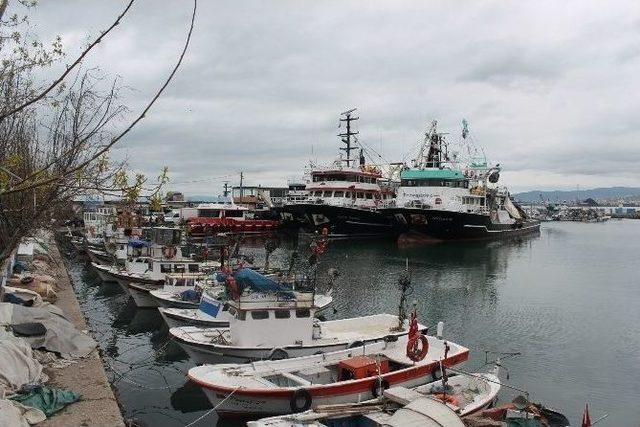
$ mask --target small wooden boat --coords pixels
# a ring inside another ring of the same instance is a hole
[[[247,421],[247,427],[384,427],[405,427],[409,426],[430,427],[464,427],[465,425],[459,415],[447,405],[439,401],[426,397],[416,399],[405,405],[398,405],[386,396],[393,394],[394,388],[385,391],[385,399],[381,401],[377,399],[365,402],[324,406],[321,411],[311,411],[261,419],[257,421]]]
[[[213,293],[217,295],[224,292],[224,287],[215,280],[215,276],[199,273],[185,274],[173,273],[166,275],[164,286],[158,289],[150,291],[150,295],[156,301],[156,307],[163,307],[168,308],[172,307],[181,308],[198,308],[204,290],[214,286]]]
[[[110,265],[115,262],[115,258],[110,254],[104,250],[89,247],[86,248],[86,252],[92,262],[101,265]]]
[[[309,427],[322,425],[346,427],[402,425],[408,425],[410,420],[420,421],[419,425],[430,425],[439,426],[460,425],[460,417],[466,416],[491,406],[495,401],[501,385],[498,375],[499,362],[492,373],[462,374],[451,376],[447,373],[442,379],[416,388],[394,387],[384,391],[383,396],[367,401],[352,404],[320,405],[309,411],[267,418],[247,423],[251,427]],[[414,414],[414,408],[422,408],[419,414]],[[452,412],[456,417],[446,414]]]
[[[260,415],[293,413],[302,412],[316,406],[360,402],[381,396],[386,388],[400,386],[411,388],[426,384],[437,379],[441,363],[448,368],[468,360],[469,350],[463,346],[419,333],[417,321],[413,320],[411,324],[412,335],[389,336],[385,339],[343,350],[283,360],[254,362],[250,364],[234,364],[206,365],[189,369],[188,378],[200,386],[218,412],[224,414],[256,414]]]

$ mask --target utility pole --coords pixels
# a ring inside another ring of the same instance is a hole
[[[240,175],[240,202],[242,205],[243,199],[243,173],[241,170]]]
[[[356,121],[360,118],[358,117],[352,117],[352,113],[358,109],[354,108],[353,109],[346,111],[340,114],[345,118],[340,118],[340,122],[346,122],[346,132],[338,134],[339,138],[340,136],[342,141],[347,146],[339,149],[346,152],[346,160],[347,166],[350,166],[350,162],[354,161],[350,155],[351,151],[358,148],[352,145],[352,137],[360,133],[357,131],[352,133],[351,126],[351,122]]]
[[[223,194],[225,198],[228,197],[229,193],[228,188],[228,181],[224,181],[224,189]]]

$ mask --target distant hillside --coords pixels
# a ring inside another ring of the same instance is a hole
[[[584,200],[588,198],[597,199],[607,199],[626,198],[636,196],[640,198],[640,188],[636,187],[607,187],[609,188],[579,189],[579,196],[580,200]],[[541,194],[544,199],[553,202],[560,201],[569,201],[574,200],[578,197],[577,190],[564,190],[542,191],[535,190],[531,191],[519,193],[513,195],[516,200],[523,202],[539,202]]]

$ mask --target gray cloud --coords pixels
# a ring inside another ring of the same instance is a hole
[[[282,1],[200,2],[193,42],[179,75],[151,113],[112,155],[128,157],[133,168],[155,175],[164,164],[171,168],[176,183],[212,178],[208,181],[176,185],[188,192],[218,192],[221,181],[213,178],[245,170],[248,181],[283,185],[288,177],[299,176],[312,153],[319,160],[330,161],[337,153],[337,115],[346,108],[359,107],[361,139],[392,161],[400,159],[417,142],[430,119],[438,119],[443,129],[457,135],[461,118],[469,118],[475,138],[491,159],[505,166],[505,179],[517,190],[539,185],[551,187],[600,186],[603,174],[609,182],[632,183],[640,178],[637,166],[640,100],[634,95],[640,91],[637,56],[640,43],[640,11],[636,1],[605,3],[594,1],[511,3],[492,1],[458,6],[445,1],[356,2],[332,1],[314,2]],[[97,65],[134,89],[124,96],[133,113],[141,108],[173,66],[187,29],[191,3],[139,0],[117,31],[92,54],[87,66]],[[61,33],[70,59],[79,51],[82,43],[107,25],[123,6],[123,2],[41,1],[32,18],[43,39]]]

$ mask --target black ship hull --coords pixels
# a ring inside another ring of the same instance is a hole
[[[494,222],[489,215],[449,211],[414,208],[392,208],[384,210],[388,218],[392,220],[397,228],[398,234],[408,234],[428,239],[441,240],[466,240],[499,239],[538,233],[540,225],[539,221],[531,220],[520,221],[510,224]]]
[[[397,229],[394,225],[392,219],[378,211],[365,209],[335,206],[323,204],[294,204],[278,208],[285,228],[297,228],[309,233],[321,233],[326,228],[330,238],[353,238],[397,236]]]

